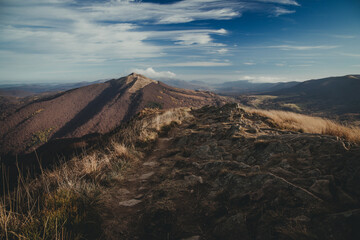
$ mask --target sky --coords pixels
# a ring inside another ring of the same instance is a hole
[[[258,82],[277,82],[296,81],[351,74],[360,74],[360,0],[354,0],[141,0],[0,0],[0,84],[23,83],[54,83],[88,81],[103,79],[119,78],[135,71],[155,79],[168,78],[187,80],[202,80],[210,83],[243,80]]]

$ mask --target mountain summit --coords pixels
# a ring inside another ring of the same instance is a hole
[[[126,83],[124,84],[129,87],[128,91],[131,93],[134,93],[142,89],[148,85],[152,83],[157,84],[159,84],[159,82],[146,77],[140,74],[134,72],[129,75],[120,79],[112,80],[110,81],[122,84]]]

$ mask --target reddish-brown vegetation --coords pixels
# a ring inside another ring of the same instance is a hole
[[[50,97],[39,99],[19,108],[12,114],[6,117],[0,121],[0,137],[1,153],[18,153],[29,152],[40,146],[46,141],[57,138],[69,138],[80,137],[94,133],[98,133],[102,134],[108,132],[121,124],[122,121],[126,121],[146,107],[167,109],[171,108],[210,105],[220,105],[225,102],[225,99],[212,93],[178,89],[150,79],[138,74],[131,74],[129,76],[83,87],[67,91]],[[41,138],[45,141],[34,141],[32,139],[39,139],[38,134],[46,132],[46,136]]]

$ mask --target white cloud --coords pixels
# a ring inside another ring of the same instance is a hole
[[[330,35],[333,37],[343,39],[352,39],[356,38],[356,36],[350,35]]]
[[[283,63],[276,63],[275,65],[279,67],[284,67],[286,65]]]
[[[278,82],[286,82],[290,80],[288,79],[283,77],[273,76],[260,76],[244,75],[246,76],[241,76],[237,78],[240,80],[247,80],[253,82],[261,82],[265,83],[267,82],[271,83]]]
[[[279,7],[275,7],[274,12],[273,11],[274,16],[278,17],[278,16],[286,14],[291,14],[296,12],[293,10],[289,10]]]
[[[256,63],[252,62],[244,62],[243,64],[245,65],[252,66],[252,65],[256,65]]]
[[[150,67],[146,69],[133,69],[132,72],[135,72],[139,74],[145,75],[147,77],[156,79],[157,78],[175,78],[176,76],[176,74],[172,72],[168,71],[163,71],[159,72],[155,71],[152,67]]]
[[[354,53],[340,53],[341,55],[351,57],[360,57],[360,54]]]
[[[0,8],[4,7],[4,11],[8,14],[2,18],[2,26],[0,26],[0,42],[12,42],[11,47],[5,49],[9,50],[9,54],[19,53],[28,54],[45,54],[53,57],[54,61],[87,62],[91,59],[93,63],[98,63],[123,59],[150,58],[164,56],[166,49],[176,48],[173,43],[185,47],[212,47],[215,51],[224,44],[214,42],[211,34],[222,35],[227,34],[226,29],[191,29],[172,31],[150,31],[141,27],[141,21],[158,21],[169,14],[168,7],[174,12],[195,15],[202,19],[216,19],[227,14],[230,10],[223,10],[226,4],[212,0],[181,1],[174,4],[166,4],[144,3],[137,1],[109,1],[104,3],[94,2],[86,2],[70,7],[64,3],[73,2],[70,0],[66,1],[54,0],[50,1],[40,0],[29,0],[23,5],[20,0],[6,0],[0,4]],[[168,42],[160,45],[153,41],[161,39]],[[193,8],[195,5],[199,5],[207,3],[207,7]],[[103,20],[112,20],[117,23],[104,23]],[[214,12],[208,9],[219,10]],[[7,58],[10,56],[1,56]],[[33,60],[36,61],[36,55]],[[214,13],[213,17],[210,13]]]
[[[215,51],[218,53],[221,54],[226,54],[228,51],[229,50],[225,48],[222,48]]]
[[[313,65],[309,64],[295,64],[293,65],[289,65],[289,67],[301,67],[299,68],[304,67],[310,67]]]
[[[180,36],[175,38],[177,44],[185,45],[202,44],[207,44],[211,42],[212,40],[209,34],[184,34]]]
[[[269,46],[265,48],[274,48],[282,50],[300,50],[298,51],[305,50],[318,50],[316,49],[322,50],[326,50],[331,49],[338,48],[338,46],[325,45],[309,46],[304,46],[286,45],[279,45],[275,46]]]
[[[22,52],[32,54],[45,54],[53,56],[58,60],[64,58],[73,61],[91,59],[127,59],[155,57],[162,52],[162,48],[144,41],[148,39],[150,34],[145,32],[134,31],[137,26],[129,24],[116,24],[104,26],[85,21],[80,21],[72,24],[70,33],[63,29],[34,29],[7,27],[0,30],[0,41],[12,41],[16,48],[10,48],[9,51]]]
[[[225,66],[229,66],[233,65],[229,62],[183,62],[179,63],[173,63],[167,64],[164,66],[179,67],[216,67]]]
[[[271,3],[276,3],[280,4],[289,5],[300,6],[300,4],[293,0],[256,0],[260,2]]]
[[[234,1],[225,2],[218,0],[184,0],[169,4],[161,4],[136,1],[114,1],[106,3],[95,3],[84,8],[84,10],[92,12],[93,17],[100,20],[134,21],[141,21],[146,20],[155,22],[161,24],[185,23],[197,20],[215,19],[222,20],[231,19],[242,15],[236,8],[239,8],[239,4]]]
[[[291,6],[296,1],[289,0],[259,1],[217,0],[182,0],[169,4],[150,3],[137,0],[118,0],[96,1],[62,0],[0,0],[1,19],[0,30],[0,50],[6,50],[5,54],[0,55],[0,61],[3,69],[12,69],[9,59],[18,66],[22,66],[26,70],[36,66],[36,71],[43,72],[50,68],[56,69],[62,67],[63,69],[74,68],[82,64],[100,65],[117,64],[122,61],[128,63],[134,60],[143,60],[149,58],[158,58],[169,55],[175,58],[183,55],[182,49],[194,50],[193,55],[197,54],[202,57],[206,54],[223,54],[228,52],[225,45],[213,35],[224,35],[229,33],[224,29],[206,29],[202,27],[178,25],[178,31],[160,30],[154,30],[154,25],[159,25],[182,23],[205,20],[225,20],[240,17],[244,12],[251,11],[263,12],[272,14],[279,4]],[[230,62],[208,62],[192,62],[174,63],[174,66],[230,66]],[[176,48],[182,50],[176,52]]]

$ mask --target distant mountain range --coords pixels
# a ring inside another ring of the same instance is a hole
[[[277,83],[254,83],[247,81],[239,81],[208,85],[200,81],[189,82],[178,80],[163,79],[166,84],[135,73],[125,77],[92,84],[85,82],[72,84],[41,86],[36,85],[20,86],[8,86],[1,92],[7,92],[6,96],[0,96],[0,153],[12,153],[29,152],[50,140],[59,139],[81,138],[90,134],[103,134],[108,132],[131,118],[145,107],[169,109],[167,108],[212,105],[221,105],[228,101],[235,101],[208,91],[214,91],[219,94],[233,96],[242,104],[258,108],[288,110],[317,115],[343,120],[360,121],[360,75],[351,75],[299,82]],[[27,96],[20,91],[37,94],[19,98],[19,94]],[[198,90],[186,90],[182,88],[196,89]],[[76,87],[65,91],[68,87]]]
[[[318,115],[343,121],[343,120],[360,121],[360,75],[345,75],[347,76],[333,77],[306,81],[287,88],[285,88],[260,94],[256,94],[249,96],[238,96],[238,99],[245,104],[254,107],[270,109],[293,110],[305,113]]]
[[[257,93],[274,91],[294,86],[300,82],[297,82],[261,83],[252,82],[247,80],[229,81],[222,83],[209,83],[202,81],[195,80],[191,81],[186,81],[178,79],[162,78],[157,79],[158,80],[170,86],[179,88],[192,90],[211,91],[219,94],[228,95],[233,95],[235,96],[239,94],[250,93]],[[12,84],[0,85],[0,96],[26,97],[47,92],[53,92],[64,91],[89,85],[98,83],[102,83],[108,80],[97,80],[99,81],[89,82],[83,81],[83,82],[60,84]]]
[[[360,75],[354,74],[345,76],[331,77],[320,79],[315,79],[302,82],[266,83],[256,83],[244,80],[240,81],[233,81],[216,84],[209,84],[199,81],[195,82],[193,81],[189,82],[178,80],[166,80],[165,83],[178,87],[196,89],[204,89],[209,90],[221,95],[233,96],[238,99],[240,103],[253,107],[268,109],[275,109],[299,112],[321,116],[347,122],[355,123],[360,126]]]
[[[89,82],[85,81],[73,83],[55,84],[45,84],[47,83],[41,84],[4,84],[0,85],[0,96],[8,96],[21,97],[25,97],[46,92],[50,92],[65,91],[71,89],[77,88],[93,84],[105,82],[107,80],[96,80],[98,81]]]
[[[210,105],[222,105],[227,99],[213,93],[173,88],[161,82],[153,80],[141,75],[134,73],[122,78],[110,80],[103,83],[98,83],[44,96],[29,98],[25,101],[14,99],[7,101],[2,101],[3,105],[9,104],[2,109],[8,109],[0,122],[0,153],[19,153],[31,151],[52,139],[67,138],[78,138],[90,134],[101,134],[106,133],[120,125],[122,121],[128,120],[145,107],[165,109],[171,108]]]
[[[229,81],[215,84],[213,83],[208,83],[201,81],[187,81],[172,79],[160,79],[167,84],[175,87],[196,90],[205,90],[212,91],[219,94],[232,96],[236,96],[240,94],[259,93],[274,91],[291,87],[300,83],[293,81],[291,82],[265,83],[259,83],[248,81],[249,80]]]
[[[360,75],[346,75],[348,76],[335,77],[331,77],[322,79],[312,80],[306,81],[285,89],[280,89],[277,91],[273,92],[273,94],[278,95],[284,95],[288,96],[292,95],[296,95],[303,98],[310,98],[314,100],[318,99],[321,100],[327,100],[335,103],[339,103],[358,102],[360,105],[360,96],[359,92],[360,88]]]

